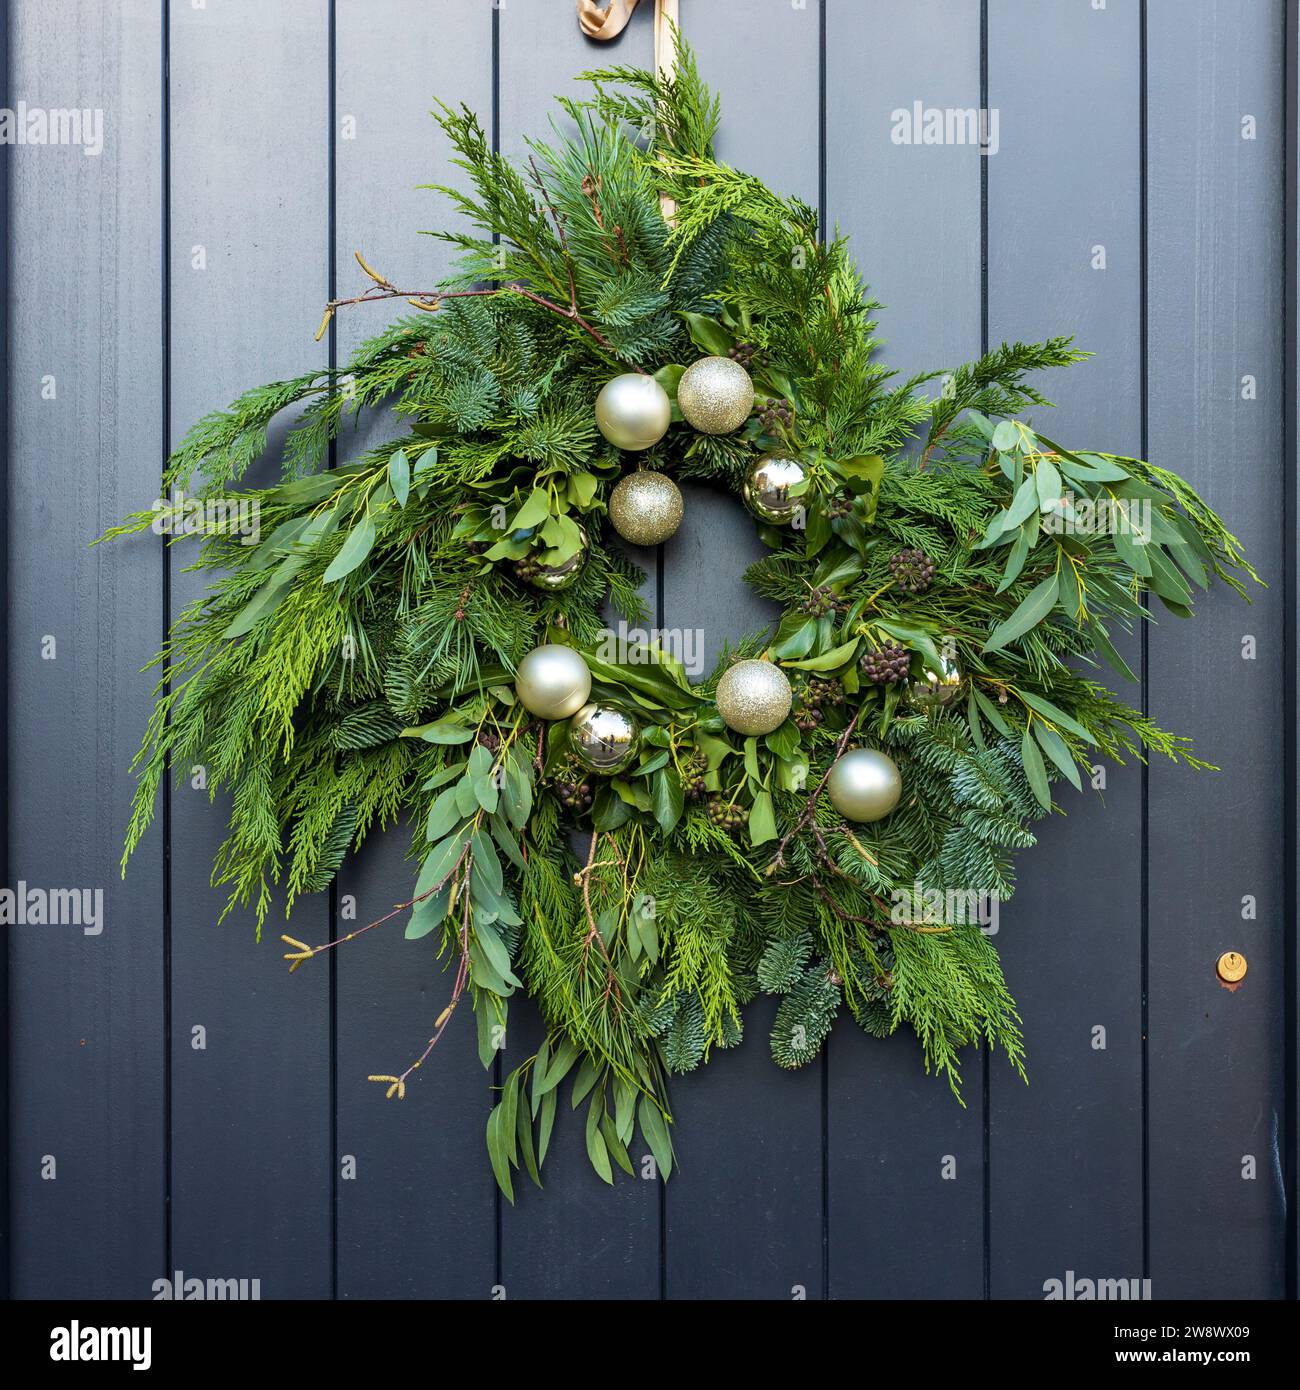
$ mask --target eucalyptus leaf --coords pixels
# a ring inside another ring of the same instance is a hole
[[[1021,747],[1022,761],[1028,780],[1036,798],[1045,809],[1050,810],[1051,806],[1050,790],[1045,767],[1041,753],[1028,728],[1022,734]]]
[[[343,546],[324,572],[323,583],[328,584],[336,582],[351,573],[364,562],[373,547],[376,537],[376,528],[368,509],[346,537]]]
[[[1000,649],[1022,636],[1047,617],[1056,604],[1058,596],[1058,578],[1054,572],[1039,583],[1021,602],[1010,616],[996,627],[982,648],[984,653]]]
[[[409,494],[411,482],[411,469],[409,460],[404,449],[398,449],[390,456],[388,472],[389,483],[394,496],[400,507],[405,507]]]

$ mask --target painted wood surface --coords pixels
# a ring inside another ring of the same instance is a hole
[[[886,358],[901,371],[952,367],[998,341],[1073,331],[1094,359],[1042,387],[1060,406],[1036,422],[1070,441],[1138,452],[1186,474],[1227,517],[1272,585],[1249,608],[1215,592],[1187,627],[1166,614],[1125,648],[1142,681],[1127,696],[1194,740],[1219,773],[1104,766],[1105,794],[1072,797],[1020,863],[1021,892],[1000,913],[997,940],[1030,1037],[1028,1088],[996,1057],[970,1057],[962,1108],[904,1038],[873,1041],[842,1019],[817,1064],[790,1076],[769,1061],[770,1006],[753,1005],[743,1046],[674,1084],[680,1169],[668,1187],[637,1177],[609,1191],[587,1167],[579,1127],[560,1118],[543,1193],[524,1183],[515,1208],[495,1194],[481,1143],[492,1084],[539,1039],[537,1015],[514,1003],[502,1061],[485,1072],[468,1027],[451,1031],[399,1105],[364,1079],[419,1054],[448,982],[421,944],[377,933],[322,968],[285,975],[275,919],[258,945],[247,913],[217,925],[221,897],[207,882],[225,818],[184,768],[124,882],[116,868],[151,682],[141,671],[166,626],[200,590],[159,537],[90,550],[103,526],[156,498],[161,454],[195,419],[252,383],[338,360],[383,323],[382,308],[361,309],[313,343],[322,301],[360,282],[353,250],[402,282],[432,283],[446,267],[446,247],[416,233],[446,221],[438,197],[415,186],[459,177],[428,111],[434,96],[471,105],[507,154],[548,129],[553,95],[586,67],[651,61],[651,5],[609,46],[583,40],[565,0],[121,0],[9,0],[8,101],[103,109],[104,148],[7,148],[10,299],[7,363],[10,878],[34,885],[103,889],[103,931],[8,929],[13,1290],[20,1296],[144,1297],[170,1272],[260,1279],[263,1298],[1040,1298],[1053,1277],[1151,1278],[1155,1296],[1270,1297],[1285,1292],[1286,1043],[1288,893],[1280,722],[1288,715],[1283,510],[1284,0],[682,0],[682,23],[725,107],[720,155],[811,203],[849,240],[877,299]],[[658,625],[701,630],[708,659],[768,618],[739,577],[758,545],[736,499],[692,487],[684,530],[643,564]],[[410,896],[405,826],[346,864],[335,890],[301,905],[294,934],[320,941]],[[990,110],[987,148],[902,138],[919,107]],[[1249,957],[1247,984],[1225,991],[1213,966],[1227,948]],[[339,454],[387,425],[377,416]]]

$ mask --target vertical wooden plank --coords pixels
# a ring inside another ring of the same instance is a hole
[[[1156,1297],[1277,1298],[1284,1289],[1282,1126],[1284,979],[1283,820],[1279,723],[1283,690],[1282,377],[1283,3],[1148,0],[1149,391],[1151,458],[1184,474],[1221,511],[1272,588],[1254,591],[1249,610],[1224,591],[1203,598],[1190,631],[1152,603],[1160,624],[1149,636],[1151,711],[1157,722],[1192,736],[1198,752],[1223,770],[1199,775],[1156,764],[1149,773],[1150,1187],[1151,1276]],[[1216,981],[1215,960],[1229,948],[1247,956],[1250,974],[1234,993]]]
[[[1285,66],[1284,213],[1286,275],[1284,289],[1284,465],[1287,483],[1284,528],[1286,613],[1288,649],[1283,702],[1287,727],[1284,785],[1287,798],[1284,930],[1286,966],[1286,1072],[1288,1089],[1284,1099],[1287,1117],[1286,1176],[1293,1194],[1300,1185],[1300,1068],[1296,1067],[1300,1043],[1300,929],[1297,925],[1300,870],[1300,782],[1297,778],[1297,757],[1300,750],[1300,710],[1296,701],[1300,682],[1300,606],[1296,603],[1300,573],[1300,548],[1297,544],[1297,517],[1300,513],[1300,0],[1286,0]],[[1300,1263],[1300,1225],[1292,1202],[1287,1211],[1287,1297],[1297,1297],[1297,1268]]]
[[[0,745],[0,883],[10,883],[9,760],[7,732],[10,726],[9,682],[10,656],[9,510],[8,503],[11,473],[8,426],[0,434],[0,721],[7,733]],[[14,1238],[10,1220],[10,1093],[11,1048],[7,1045],[0,1060],[0,1299],[8,1300],[11,1295],[11,1254]],[[8,161],[0,161],[0,241],[5,253],[0,258],[0,301],[6,308],[0,319],[0,418],[9,421],[9,267],[10,226],[8,214],[10,177]],[[10,110],[9,0],[0,0],[0,106]],[[7,1041],[11,1038],[9,1000],[9,950],[0,950],[0,1030]]]
[[[364,1078],[374,1072],[396,1073],[423,1048],[451,987],[428,942],[406,942],[400,921],[339,952],[336,1026],[338,1155],[355,1159],[354,1178],[335,1176],[338,1198],[338,1295],[343,1298],[485,1298],[495,1279],[496,1204],[483,1136],[492,1080],[477,1057],[474,1020],[466,1006],[399,1104]],[[449,163],[447,141],[429,113],[434,95],[454,106],[463,101],[489,121],[492,95],[492,10],[481,0],[413,7],[407,0],[336,0],[336,270],[340,294],[360,293],[363,276],[352,255],[356,250],[397,284],[428,289],[447,271],[453,252],[445,244],[417,234],[420,228],[444,228],[451,214],[446,200],[417,185],[465,180]],[[337,933],[373,920],[412,896],[416,867],[405,858],[411,828],[404,824],[375,834],[339,875]],[[339,362],[393,318],[412,311],[400,304],[353,309],[337,321]],[[340,460],[408,428],[387,412],[374,412],[340,440]]]
[[[864,6],[845,0],[826,0],[826,138],[828,231],[837,226],[847,235],[875,297],[886,305],[880,317],[885,361],[904,373],[958,364],[979,354],[981,335],[980,153],[970,146],[924,145],[894,139],[917,104],[974,109],[980,102],[980,6],[943,0],[896,0]],[[964,1110],[937,1079],[924,1076],[918,1044],[910,1034],[881,1041],[866,1036],[845,1016],[832,1034],[828,1058],[828,1141],[829,1295],[841,1298],[979,1297],[983,1284],[983,1102],[980,1061],[973,1053],[966,1069]]]
[[[666,1189],[665,1292],[672,1299],[822,1297],[823,1137],[820,1061],[795,1073],[783,1072],[772,1060],[768,1041],[778,1001],[760,998],[746,1010],[744,1040],[734,1052],[715,1052],[708,1066],[675,1080],[671,1091],[679,1165]],[[695,48],[704,78],[721,96],[723,117],[717,156],[816,206],[819,193],[819,6],[795,7],[783,0],[717,0],[709,5],[683,6],[683,30]],[[686,489],[686,521],[665,548],[662,627],[700,630],[709,671],[724,645],[769,624],[775,610],[744,586],[743,570],[766,551],[736,496],[698,486]]]
[[[1105,790],[1080,794],[1060,782],[1054,796],[1067,814],[1038,824],[1038,846],[1018,856],[1016,896],[1002,910],[997,944],[1027,1032],[1028,1087],[994,1057],[990,1074],[990,1291],[993,1298],[1043,1298],[1045,1281],[1074,1270],[1081,1277],[1142,1277],[1142,779],[1138,762],[1126,765],[1105,764]],[[988,102],[999,114],[1000,148],[988,161],[988,319],[990,344],[1070,334],[1095,358],[1037,383],[1060,408],[1035,412],[1033,419],[1055,439],[1131,454],[1141,453],[1141,21],[1139,0],[1043,7],[1028,0],[990,0],[988,15]],[[1103,670],[1098,673],[1127,703],[1141,708],[1143,689]],[[1130,666],[1140,674],[1140,635],[1123,645]]]
[[[277,907],[258,946],[250,913],[235,913],[217,928],[224,897],[208,886],[210,864],[225,833],[226,802],[211,803],[186,770],[172,797],[172,1029],[173,1261],[178,1269],[200,1276],[261,1278],[262,1298],[329,1296],[331,1282],[330,1027],[327,971],[309,969],[287,979],[277,938],[283,919]],[[328,58],[326,0],[271,7],[254,0],[231,0],[198,8],[176,0],[171,4],[171,422],[174,443],[195,419],[257,382],[296,374],[325,354],[312,339],[327,292]],[[206,577],[183,574],[186,546],[172,550],[172,617],[199,593]],[[319,941],[329,926],[324,896],[295,913],[294,934]],[[206,1029],[206,1050],[192,1048],[191,1029]]]
[[[11,976],[13,1293],[22,1298],[145,1298],[164,1265],[162,898],[163,835],[155,831],[122,883],[117,867],[132,787],[125,771],[148,719],[150,678],[138,674],[162,635],[162,562],[156,537],[90,550],[87,545],[107,526],[155,499],[162,440],[160,326],[160,23],[157,3],[45,5],[19,0],[11,4],[9,106],[85,108],[102,115],[102,153],[74,145],[17,145],[2,151],[9,175],[11,256],[22,271],[12,279],[8,436],[12,475],[9,497],[10,612],[8,758],[14,794],[7,886],[102,892],[98,935],[74,925],[6,925]]]
[[[660,1200],[657,1181],[622,1177],[611,1190],[592,1171],[585,1150],[581,1118],[569,1109],[565,1085],[544,1176],[545,1190],[539,1193],[525,1177],[516,1182],[516,1207],[501,1202],[500,1281],[507,1299],[652,1298],[659,1292]],[[653,65],[652,6],[641,6],[619,41],[596,44],[582,37],[571,7],[554,5],[550,0],[509,0],[497,10],[499,42],[498,91],[500,148],[516,160],[525,152],[524,137],[551,139],[551,117],[563,120],[553,96],[580,92],[570,79],[583,70],[619,63],[647,67]],[[533,1053],[543,1033],[535,1009],[524,999],[511,1000],[508,1042],[501,1062],[510,1069]]]

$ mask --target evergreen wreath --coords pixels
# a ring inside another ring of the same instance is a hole
[[[470,110],[437,109],[471,191],[442,188],[472,231],[434,233],[460,249],[459,271],[432,291],[401,290],[357,256],[371,287],[326,309],[396,299],[416,310],[364,345],[346,366],[260,387],[194,425],[166,466],[164,486],[258,506],[264,537],[255,547],[219,530],[206,535],[194,567],[213,573],[209,591],[180,616],[163,648],[122,867],[148,827],[167,767],[207,766],[209,795],[230,793],[229,829],[212,877],[263,923],[279,884],[287,907],[324,888],[372,830],[411,818],[414,893],[392,917],[451,973],[449,999],[420,1058],[398,1074],[371,1076],[397,1098],[468,998],[486,1068],[503,1047],[509,998],[526,990],[546,1021],[545,1042],[505,1077],[486,1129],[490,1163],[507,1198],[520,1165],[538,1183],[564,1078],[586,1113],[586,1151],[602,1179],[624,1168],[637,1125],[665,1180],[673,1169],[668,1080],[741,1040],[743,1006],[760,992],[781,996],[770,1050],[783,1068],[813,1060],[843,1007],[872,1036],[914,1028],[927,1062],[958,1091],[960,1050],[985,1041],[1023,1074],[1020,1023],[989,937],[953,904],[1012,891],[1012,851],[1034,844],[1030,823],[1051,811],[1054,779],[1079,786],[1093,759],[1160,754],[1203,768],[1186,745],[1085,673],[1101,658],[1132,680],[1112,636],[1147,618],[1146,593],[1180,617],[1216,575],[1242,594],[1253,571],[1220,519],[1180,477],[1139,459],[1066,449],[1021,418],[1046,402],[1031,375],[1083,359],[1068,338],[1002,345],[970,364],[901,381],[875,359],[874,309],[841,238],[821,239],[814,210],[713,159],[719,108],[682,43],[673,76],[618,67],[586,74],[590,96],[559,101],[567,124],[516,168],[494,150]],[[642,623],[641,576],[604,522],[629,459],[598,430],[594,403],[612,378],[631,374],[672,408],[639,464],[747,493],[770,551],[744,577],[783,610],[775,629],[746,639],[699,685],[656,645],[609,655],[602,606]],[[539,717],[525,702],[521,661],[536,648],[579,654],[589,676],[577,719]],[[751,388],[737,428],[691,427],[677,386],[698,357]],[[896,775],[893,811],[855,809],[854,788],[835,798],[835,770],[856,748]],[[330,445],[365,408],[395,409],[400,435],[331,469]],[[297,406],[277,486],[228,493],[267,448],[271,420]],[[590,708],[624,721],[621,745],[574,737]],[[333,948],[286,937],[291,970]],[[774,458],[789,471],[766,501],[756,470]],[[736,671],[743,699],[730,716],[718,682]],[[148,530],[153,511],[136,514],[109,536]]]

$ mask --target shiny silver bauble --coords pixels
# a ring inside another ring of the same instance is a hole
[[[789,680],[781,669],[771,662],[760,660],[743,660],[730,667],[719,680],[716,696],[718,711],[728,727],[746,736],[762,735],[777,729],[788,715],[792,704],[792,692]]]
[[[888,755],[877,749],[856,749],[843,754],[832,767],[826,789],[835,808],[849,820],[865,823],[879,821],[891,813],[899,802],[902,791],[902,779],[898,767]]]
[[[533,587],[548,592],[565,591],[580,579],[588,557],[589,542],[585,528],[579,526],[580,548],[566,560],[557,565],[546,565],[531,557],[515,563],[515,571],[518,577]]]
[[[789,523],[803,503],[801,493],[795,493],[807,480],[806,470],[800,461],[773,453],[756,460],[747,471],[742,490],[743,500],[751,512],[761,520],[776,524]]]
[[[569,717],[582,708],[589,698],[592,681],[591,674],[581,654],[574,648],[561,644],[547,644],[533,649],[519,663],[516,671],[515,692],[522,705],[531,713],[548,720],[557,720]]]
[[[678,381],[677,402],[683,416],[695,429],[708,434],[730,433],[739,428],[749,416],[754,403],[754,386],[749,374],[739,362],[724,356],[709,356],[698,360],[688,367]]]
[[[611,379],[601,390],[595,402],[595,418],[598,428],[607,440],[621,450],[638,451],[648,449],[660,440],[667,431],[671,422],[671,402],[662,385],[651,376],[639,373],[626,373]]]
[[[589,770],[604,775],[613,775],[625,769],[637,755],[640,745],[640,727],[632,717],[619,707],[588,703],[573,716],[569,728],[569,748],[580,763]]]
[[[963,685],[963,676],[956,660],[941,657],[942,676],[927,666],[921,676],[910,681],[907,690],[907,703],[915,709],[928,710],[945,707],[960,695]]]

